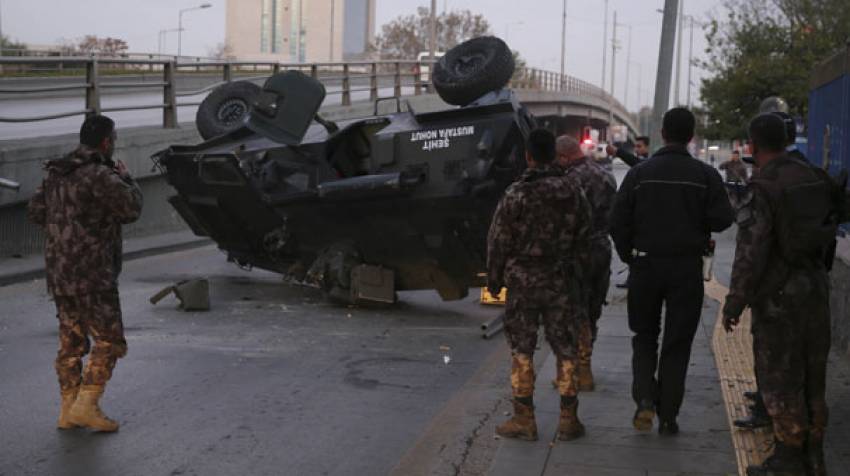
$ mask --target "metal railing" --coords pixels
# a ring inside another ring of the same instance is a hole
[[[610,94],[598,86],[568,75],[561,76],[560,73],[533,68],[525,68],[516,74],[511,86],[517,89],[529,89],[570,94],[587,97],[593,97],[603,100],[613,110],[636,122],[636,117],[628,111],[626,107]]]
[[[392,91],[392,98],[402,97],[403,93],[417,95],[432,91],[430,80],[431,65],[417,61],[385,61],[301,64],[265,62],[221,61],[202,61],[176,62],[172,60],[158,60],[98,57],[0,57],[0,71],[14,70],[16,75],[26,75],[30,71],[61,73],[63,81],[70,76],[83,78],[83,82],[22,88],[9,88],[0,83],[0,95],[22,96],[71,91],[84,91],[84,100],[82,109],[24,117],[0,116],[0,123],[34,122],[73,116],[125,111],[159,109],[163,112],[162,127],[177,128],[177,108],[201,105],[197,98],[221,85],[236,80],[262,80],[281,71],[297,70],[320,80],[328,87],[327,95],[339,95],[341,106],[351,106],[353,94],[368,93],[368,101],[377,101],[382,91]],[[531,68],[517,71],[511,83],[514,88],[559,92],[602,99],[622,113],[628,114],[622,105],[599,87],[567,75]],[[101,106],[104,90],[158,89],[162,92],[162,101],[153,104],[107,107]],[[211,78],[212,83],[194,90],[178,90],[178,75],[184,79],[194,77]],[[116,81],[119,75],[150,74],[158,75],[157,80],[127,81]],[[186,101],[178,101],[178,98],[191,98]]]

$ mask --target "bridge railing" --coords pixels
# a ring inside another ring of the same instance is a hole
[[[600,87],[569,75],[561,75],[560,73],[533,68],[524,68],[515,74],[511,84],[516,89],[530,89],[570,94],[587,97],[595,97],[604,101],[614,110],[634,120],[633,116],[622,103]]]
[[[429,90],[430,66],[418,61],[389,61],[295,64],[268,62],[219,61],[198,61],[182,62],[142,59],[74,57],[0,57],[0,78],[30,78],[68,80],[69,84],[52,84],[34,87],[7,87],[0,80],[0,95],[12,96],[17,99],[30,95],[75,91],[82,92],[84,97],[80,109],[25,117],[12,117],[0,115],[0,123],[33,122],[74,116],[134,110],[161,109],[163,113],[162,127],[171,128],[177,126],[177,108],[200,105],[198,97],[225,83],[237,80],[262,80],[281,71],[298,70],[325,83],[328,96],[338,96],[341,105],[352,105],[352,95],[359,93],[374,102],[382,93],[391,92],[393,98],[408,94],[419,95]],[[147,89],[162,91],[163,101],[149,104],[109,107],[102,107],[102,98],[106,90],[142,90]],[[184,81],[193,77],[211,80],[211,84],[191,89],[178,89],[178,76]],[[129,81],[121,80],[134,75],[145,75],[142,80]],[[159,76],[151,81],[150,74]],[[188,98],[184,102],[177,98]]]
[[[325,83],[328,96],[338,96],[341,106],[351,105],[353,94],[374,101],[388,92],[392,98],[432,92],[430,81],[431,64],[419,61],[384,61],[329,63],[287,63],[204,60],[200,58],[177,62],[172,59],[143,59],[112,57],[71,56],[67,57],[0,57],[0,79],[38,78],[52,84],[30,87],[9,87],[0,80],[0,96],[12,96],[16,99],[28,96],[81,91],[82,100],[79,109],[22,117],[0,116],[0,123],[35,122],[74,116],[126,111],[158,109],[162,111],[162,126],[168,128],[177,127],[177,108],[200,105],[201,96],[221,85],[236,80],[262,80],[281,71],[298,70]],[[532,68],[517,70],[511,83],[514,88],[557,92],[601,99],[621,114],[629,114],[621,104],[599,87],[571,76]],[[102,107],[102,97],[108,92],[145,91],[161,91],[162,100],[151,104]],[[188,88],[185,83],[194,83]]]

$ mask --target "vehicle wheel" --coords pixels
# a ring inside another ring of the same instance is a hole
[[[213,90],[203,101],[199,107],[196,116],[196,125],[201,137],[205,140],[228,133],[241,127],[245,118],[250,112],[252,103],[262,90],[258,85],[247,81],[236,81],[238,82],[227,83]]]
[[[433,84],[440,97],[449,104],[464,106],[474,101],[489,92],[501,89],[511,80],[515,67],[513,54],[504,41],[495,37],[478,37],[463,43],[453,48],[434,65]]]

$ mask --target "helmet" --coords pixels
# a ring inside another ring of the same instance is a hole
[[[763,100],[760,105],[759,109],[759,113],[765,113],[782,112],[788,114],[789,109],[787,102],[782,98],[778,96],[772,96]]]
[[[773,114],[781,118],[785,126],[786,136],[786,144],[790,144],[794,143],[796,138],[797,132],[796,122],[788,113],[780,111],[773,112]]]

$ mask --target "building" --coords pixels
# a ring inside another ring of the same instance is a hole
[[[226,13],[226,44],[230,55],[240,60],[294,62],[332,62],[361,59],[367,55],[369,45],[374,38],[375,24],[375,0],[227,0]]]

